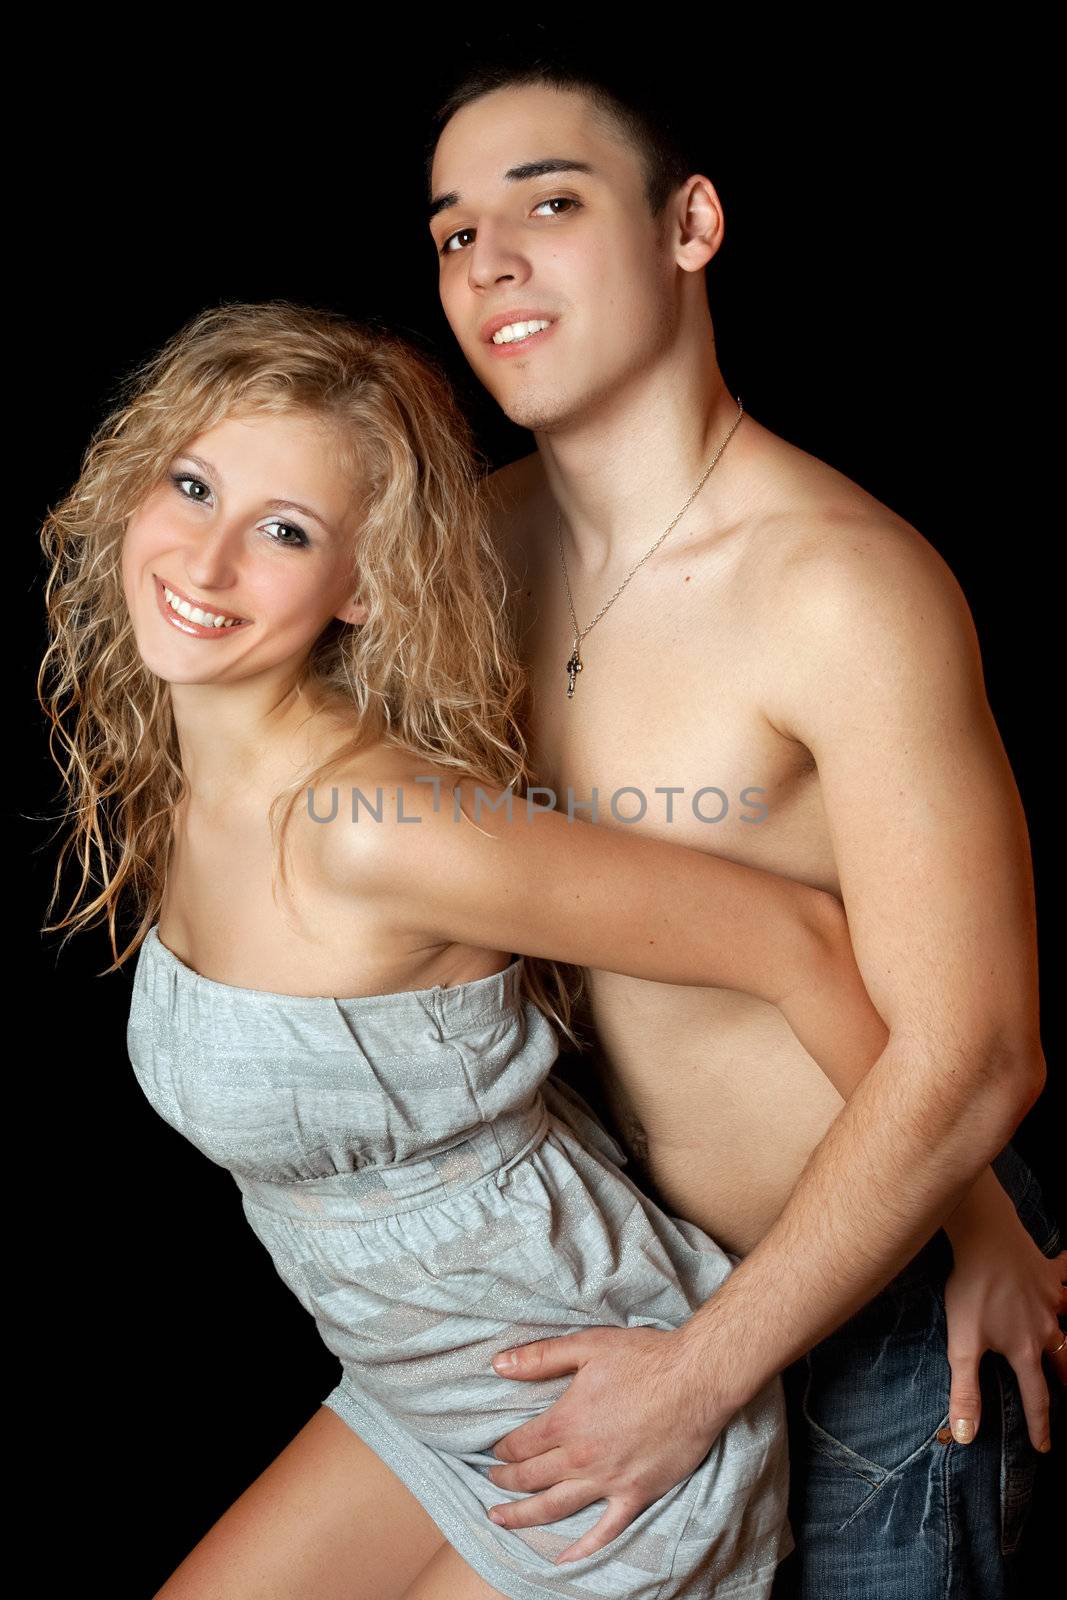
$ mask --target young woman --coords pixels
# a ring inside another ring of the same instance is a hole
[[[515,1385],[491,1368],[496,1350],[589,1325],[648,1326],[672,1340],[731,1270],[731,1259],[699,1228],[663,1213],[620,1170],[626,1157],[573,1091],[549,1076],[561,1030],[580,1048],[570,1024],[583,964],[659,981],[741,988],[772,1004],[845,1094],[881,1051],[886,1032],[861,984],[838,901],[793,881],[686,848],[532,807],[504,580],[487,531],[472,440],[440,374],[404,343],[330,313],[274,302],[213,308],[198,316],[128,381],[122,403],[98,428],[75,486],[45,522],[50,638],[41,699],[65,751],[72,824],[64,849],[81,854],[83,885],[57,930],[108,918],[115,969],[138,951],[128,1035],[132,1067],[155,1109],[236,1179],[247,1219],[343,1366],[342,1379],[291,1445],[198,1545],[159,1592],[165,1596],[408,1597],[674,1596],[769,1593],[776,1564],[791,1549],[783,1395],[777,1378],[706,1447],[695,1418],[686,1475],[595,1553],[557,1562],[602,1516],[599,1503],[547,1525],[507,1530],[486,1514],[509,1496],[488,1477],[496,1441],[560,1396],[570,1379]],[[120,954],[115,919],[124,893],[140,921]],[[93,896],[85,883],[95,855],[104,887]]]

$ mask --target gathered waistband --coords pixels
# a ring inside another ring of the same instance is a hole
[[[502,1114],[451,1145],[415,1159],[289,1182],[252,1178],[234,1170],[233,1175],[240,1189],[254,1203],[293,1217],[325,1222],[346,1223],[402,1213],[437,1201],[493,1174],[499,1187],[507,1183],[511,1167],[540,1144],[550,1128],[550,1116],[541,1092],[530,1103]]]

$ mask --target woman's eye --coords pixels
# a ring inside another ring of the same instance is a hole
[[[271,525],[284,529],[296,536],[295,540],[288,539],[274,538],[274,542],[281,544],[292,544],[296,547],[306,547],[310,542],[303,530],[294,525],[282,522],[277,519],[271,519]]]
[[[296,549],[310,546],[310,541],[304,530],[296,525],[287,523],[275,518],[266,525],[280,528],[296,537],[290,538],[283,538],[272,534],[268,536],[272,541],[281,545],[291,545]],[[196,503],[203,503],[204,496],[188,493],[181,486],[185,484],[193,484],[205,491],[206,496],[210,494],[208,487],[202,480],[191,474],[172,474],[171,479],[180,494]]]
[[[557,196],[541,202],[534,208],[535,212],[541,211],[544,206],[556,206],[563,204],[569,207],[580,207],[581,203],[571,197]],[[457,231],[445,240],[440,250],[441,255],[458,253],[450,247],[454,241],[466,235],[472,235],[475,230],[468,228]],[[554,215],[562,214],[555,211]]]
[[[171,480],[183,495],[187,498],[198,500],[202,497],[194,495],[187,495],[184,490],[179,487],[184,483],[191,483],[196,484],[199,488],[207,490],[207,486],[200,480],[193,475],[185,474],[172,474]]]

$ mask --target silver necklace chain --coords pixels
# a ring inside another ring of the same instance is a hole
[[[579,630],[574,608],[562,538],[562,517],[558,507],[556,527],[569,607],[574,631],[573,650],[565,668],[568,674],[567,697],[573,697],[576,676],[583,668],[579,653],[580,642],[616,600],[639,568],[657,549],[691,505],[719,459],[742,418],[743,412],[742,402],[738,396],[738,415],[695,488],[683,506],[651,548],[633,567],[611,597],[584,629]]]

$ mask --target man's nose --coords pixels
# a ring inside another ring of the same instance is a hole
[[[470,250],[468,267],[470,287],[482,289],[492,287],[497,283],[506,279],[520,284],[529,277],[529,264],[511,230],[504,227],[479,225],[474,242]]]

